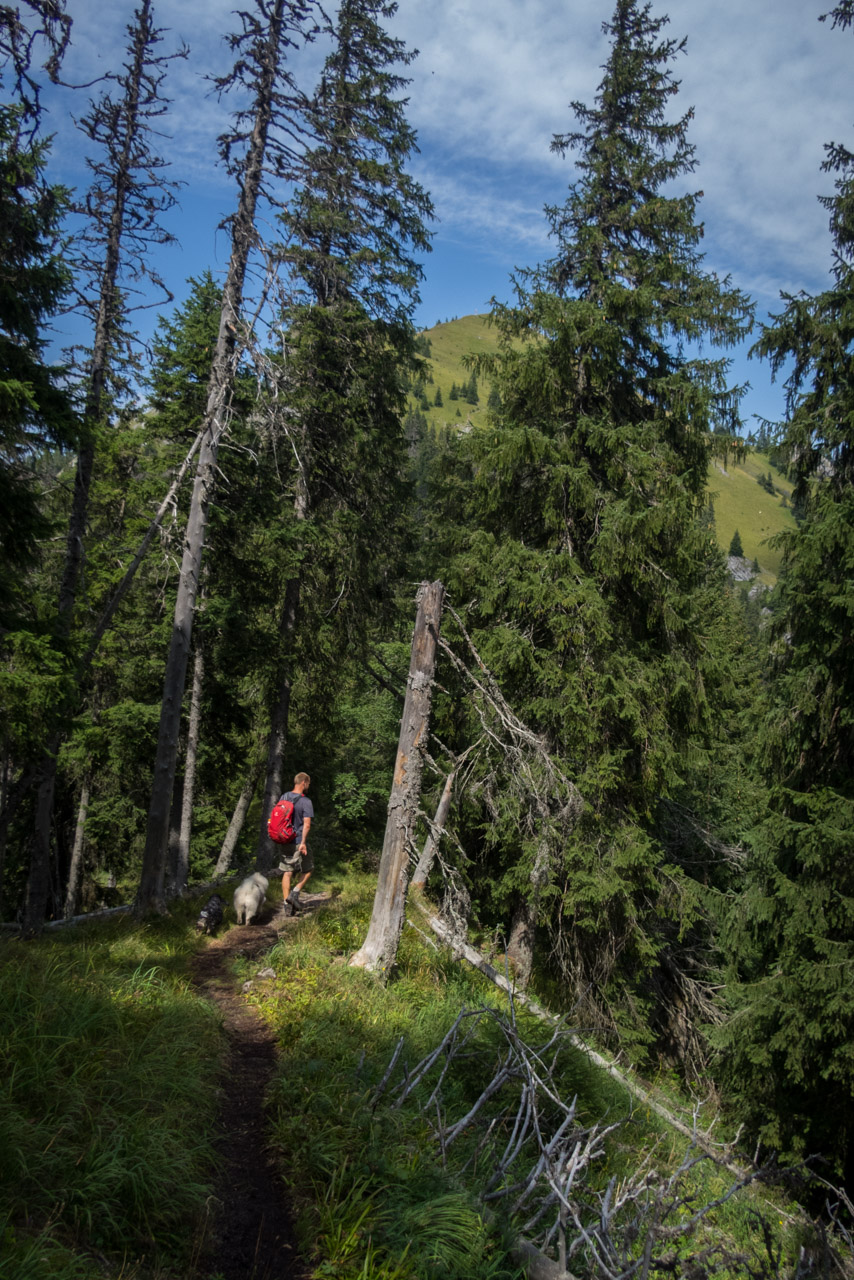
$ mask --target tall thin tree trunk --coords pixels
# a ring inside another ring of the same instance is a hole
[[[202,646],[197,639],[195,649],[193,678],[182,796],[181,817],[174,891],[178,895],[187,887],[189,871],[189,857],[198,747],[200,734],[202,693],[204,672],[204,654]]]
[[[262,799],[256,858],[258,869],[265,873],[272,865],[276,851],[267,834],[267,821],[274,805],[283,791],[283,759],[287,742],[291,688],[291,671],[294,637],[298,621],[300,597],[300,582],[297,578],[288,580],[279,631],[282,653],[282,673],[278,699],[271,718],[264,791]]]
[[[418,609],[412,643],[409,674],[383,848],[371,920],[365,942],[349,964],[374,970],[388,971],[394,964],[403,926],[408,876],[408,858],[417,816],[424,747],[428,733],[434,668],[444,594],[442,582],[422,582],[418,596]]]
[[[55,752],[58,748],[58,740],[54,740],[52,753],[45,755],[44,760],[52,765],[41,776],[36,799],[36,819],[32,836],[30,865],[26,889],[22,927],[24,934],[29,936],[42,932],[51,890],[50,865],[50,841],[56,773],[55,764]]]
[[[176,600],[173,629],[166,671],[142,870],[136,905],[137,912],[164,909],[163,888],[171,793],[176,769],[181,711],[209,505],[215,484],[218,449],[227,425],[230,398],[234,379],[233,358],[243,299],[243,290],[249,253],[255,238],[255,212],[262,181],[267,135],[275,104],[275,86],[281,54],[280,37],[287,0],[276,0],[270,20],[266,57],[262,60],[253,126],[233,229],[231,255],[224,289],[218,338],[212,364],[202,446],[199,457],[187,525]]]
[[[247,778],[238,800],[217,861],[214,873],[215,877],[224,876],[231,864],[231,860],[260,777],[263,761],[259,759]]]
[[[169,828],[164,874],[164,892],[167,897],[175,896],[175,886],[177,877],[178,855],[180,836],[182,796],[183,792],[183,781],[176,769],[171,802]]]
[[[440,835],[445,826],[450,808],[452,790],[457,770],[452,770],[446,780],[433,823],[412,878],[412,887],[424,889],[439,845],[435,833]]]
[[[64,911],[64,919],[71,919],[76,913],[83,858],[85,824],[90,796],[90,784],[88,778],[82,784],[67,884]]]

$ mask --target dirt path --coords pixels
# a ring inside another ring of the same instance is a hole
[[[229,1280],[308,1280],[312,1269],[299,1254],[286,1193],[266,1144],[264,1100],[273,1076],[276,1060],[275,1035],[245,999],[229,968],[238,954],[253,960],[265,954],[294,921],[273,919],[269,903],[257,924],[230,927],[192,958],[193,984],[216,1004],[222,1015],[229,1049],[222,1081],[220,1121],[222,1165],[204,1257],[199,1264],[199,1274]],[[313,910],[327,895],[303,895],[306,910]]]

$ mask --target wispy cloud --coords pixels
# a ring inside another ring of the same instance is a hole
[[[689,136],[697,148],[698,170],[685,183],[705,192],[700,214],[705,219],[710,266],[761,289],[763,302],[777,296],[780,289],[821,288],[829,260],[825,215],[815,197],[832,183],[819,169],[826,140],[850,136],[854,122],[854,95],[851,91],[851,38],[817,22],[825,0],[716,0],[715,5],[698,5],[695,0],[670,0],[668,36],[688,39],[688,52],[673,65],[682,88],[673,110],[696,109]],[[570,100],[592,101],[608,50],[600,23],[611,7],[585,0],[559,10],[545,0],[496,0],[487,15],[469,0],[437,0],[429,6],[401,6],[396,29],[421,50],[412,85],[412,117],[420,132],[426,165],[445,174],[467,172],[466,181],[447,182],[435,192],[445,233],[505,225],[513,244],[537,240],[515,215],[485,214],[495,195],[490,167],[521,175],[546,198],[559,203],[572,173],[568,164],[548,155],[551,134],[573,127]],[[518,186],[508,182],[513,202],[518,205]]]

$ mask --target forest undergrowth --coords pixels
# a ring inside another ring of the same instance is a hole
[[[494,1159],[520,1131],[518,1095],[530,1082],[513,1073],[490,1094],[490,1083],[512,1040],[544,1086],[534,1125],[544,1136],[558,1098],[565,1109],[576,1099],[570,1124],[579,1176],[566,1191],[582,1230],[558,1213],[569,1251],[564,1262],[573,1276],[785,1277],[853,1274],[839,1242],[811,1225],[788,1187],[761,1182],[733,1191],[737,1178],[637,1108],[619,1086],[521,1010],[511,1011],[506,997],[410,925],[405,929],[395,973],[384,983],[346,963],[366,935],[374,884],[371,875],[344,868],[335,882],[332,901],[284,933],[265,959],[276,979],[253,982],[258,962],[237,958],[232,977],[277,1035],[279,1066],[268,1101],[269,1134],[296,1216],[302,1249],[316,1276],[356,1280],[512,1280],[525,1274],[514,1245],[532,1207],[500,1193],[520,1180],[537,1140],[519,1140],[520,1159],[495,1182]],[[216,1173],[217,1076],[224,1044],[215,1010],[191,989],[187,964],[201,942],[193,927],[199,901],[177,903],[169,917],[144,923],[118,918],[63,930],[34,942],[6,941],[0,953],[0,1033],[3,1063],[0,1116],[5,1156],[0,1165],[1,1280],[169,1279],[194,1276],[206,1207]],[[462,1013],[469,1038],[415,1077]],[[556,1213],[553,1205],[530,1233],[534,1238]],[[671,1104],[690,1106],[670,1081]]]

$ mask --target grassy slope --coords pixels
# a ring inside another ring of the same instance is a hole
[[[714,507],[718,542],[724,552],[728,551],[734,532],[738,528],[746,559],[759,561],[761,580],[772,585],[780,571],[780,552],[767,544],[774,534],[795,525],[791,512],[787,505],[792,486],[779,471],[772,467],[766,455],[751,452],[741,463],[716,459],[709,471],[708,488]],[[451,401],[449,395],[453,382],[459,385],[471,376],[462,363],[464,356],[497,350],[497,333],[485,316],[472,315],[439,324],[424,332],[432,347],[430,363],[433,382],[427,384],[426,391],[432,407],[422,411],[430,427],[476,425],[486,422],[486,404],[490,386],[485,379],[479,385],[480,403],[476,408],[461,400]],[[772,496],[758,484],[758,476],[771,472],[776,493]],[[433,406],[437,387],[441,389],[443,406]]]
[[[131,920],[102,922],[0,949],[0,1019],[8,1065],[0,1112],[7,1148],[17,1157],[0,1194],[0,1244],[2,1280],[89,1280],[191,1280],[193,1240],[211,1172],[210,1123],[216,1112],[217,1026],[211,1010],[188,990],[185,974],[189,956],[200,943],[191,926],[200,903],[178,904],[173,919],[138,925]],[[330,849],[312,887],[334,889],[336,899],[316,915],[307,916],[268,953],[277,979],[254,985],[247,996],[277,1032],[281,1069],[270,1098],[271,1140],[300,1216],[305,1249],[320,1276],[357,1280],[520,1280],[519,1270],[507,1260],[499,1230],[504,1211],[491,1226],[482,1222],[474,1195],[489,1169],[480,1128],[473,1124],[444,1160],[429,1131],[435,1105],[425,1114],[413,1103],[395,1109],[393,1087],[441,1038],[462,1008],[507,1008],[506,998],[476,973],[408,928],[403,935],[395,977],[385,985],[345,961],[365,938],[376,877],[334,865]],[[714,1245],[754,1254],[764,1246],[751,1212],[762,1212],[789,1265],[800,1242],[792,1205],[758,1187],[738,1194],[676,1246],[687,1253]],[[625,1176],[646,1158],[671,1173],[686,1147],[652,1116],[635,1111],[591,1171],[591,1192]],[[578,1095],[578,1118],[585,1124],[628,1118],[630,1110],[624,1091],[573,1049],[561,1065],[561,1095]],[[470,1107],[478,1081],[489,1078],[502,1042],[470,1041],[461,1073],[445,1077],[440,1103],[451,1119]],[[730,1176],[707,1162],[688,1175],[701,1204],[726,1192]],[[378,1105],[377,1090],[399,1039],[405,1049]],[[543,1039],[543,1028],[519,1014],[519,1028],[530,1043]],[[236,961],[235,983],[254,978],[260,962]],[[508,1137],[507,1118],[498,1117],[499,1149]],[[727,1267],[714,1274],[734,1280],[745,1272]],[[497,1105],[515,1111],[512,1088]],[[691,1214],[674,1207],[673,1227]]]
[[[444,406],[421,410],[431,427],[462,425],[466,423],[478,424],[486,421],[486,404],[490,388],[486,380],[479,380],[479,405],[473,406],[461,399],[454,401],[449,400],[452,384],[460,385],[470,379],[471,373],[462,363],[463,356],[497,350],[497,331],[489,324],[487,316],[472,315],[439,324],[424,333],[431,343],[430,367],[434,381],[426,386],[427,399],[434,402],[437,387],[441,389]]]
[[[708,491],[714,507],[717,538],[722,549],[727,552],[734,533],[738,529],[746,559],[759,561],[762,581],[773,584],[780,571],[781,551],[769,545],[769,539],[783,530],[793,528],[795,523],[788,503],[793,486],[776,468],[772,467],[766,455],[752,452],[740,464],[728,459],[725,468],[721,460],[713,461],[708,480]],[[758,477],[770,473],[776,494],[770,495],[758,482]]]

